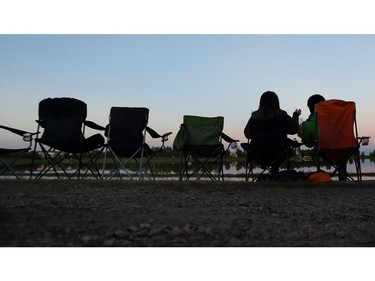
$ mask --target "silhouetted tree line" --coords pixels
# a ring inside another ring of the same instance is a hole
[[[180,157],[180,152],[178,151],[173,150],[172,147],[165,147],[161,154],[159,155],[162,157]],[[246,157],[246,153],[242,148],[238,148],[233,150],[229,150],[228,154],[226,155],[229,156],[239,158],[244,158]],[[316,152],[312,149],[300,149],[300,154],[302,157],[305,156],[309,156],[313,157],[315,153]],[[366,155],[364,152],[361,152],[360,157],[363,159],[369,159],[373,161],[371,162],[375,162],[375,150]]]

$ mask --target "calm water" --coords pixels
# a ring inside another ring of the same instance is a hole
[[[362,176],[363,180],[375,180],[375,175],[367,175],[370,174],[375,174],[375,163],[370,161],[369,159],[364,159],[366,160],[361,161],[361,166]],[[245,167],[236,165],[236,163],[231,163],[230,166],[225,168],[225,174],[236,175],[246,174],[245,173]],[[302,163],[295,167],[291,167],[291,169],[308,173],[308,172],[312,172],[316,171],[316,166],[306,166],[302,161]],[[348,163],[347,168],[348,173],[354,173],[356,172],[354,163]],[[321,168],[328,172],[334,170],[330,167],[324,166]],[[261,168],[255,168],[253,173],[257,173],[261,172]]]
[[[175,163],[173,164],[165,164],[155,165],[154,172],[158,179],[178,179],[179,173],[180,163]],[[227,175],[229,180],[234,180],[239,181],[244,180],[245,171],[245,167],[244,163],[232,163],[224,165],[224,175]],[[368,159],[366,159],[361,162],[361,168],[363,176],[363,180],[375,180],[375,164]],[[291,169],[304,172],[312,172],[316,171],[316,165],[308,166],[303,162],[296,164],[292,164]],[[20,178],[28,179],[30,171],[26,168],[17,168],[17,174],[22,176]],[[349,173],[355,173],[355,168],[354,163],[348,163],[347,169]],[[16,178],[8,173],[6,175],[0,176],[0,178]],[[330,167],[325,166],[321,167],[328,172],[332,170]],[[74,167],[67,167],[68,173],[72,173]],[[253,172],[258,173],[262,170],[259,168],[255,168]],[[55,176],[51,171],[49,174],[51,178],[54,178]],[[109,172],[107,169],[103,174],[108,174]],[[124,172],[120,173],[125,176],[127,174]],[[100,166],[99,168],[102,173],[101,166]],[[34,177],[37,173],[37,170],[34,174]],[[40,166],[38,170],[41,168]],[[131,170],[133,169],[131,166]]]
[[[366,174],[371,173],[375,173],[375,163],[370,161],[369,159],[366,159],[361,162],[361,167],[362,173]],[[244,165],[238,165],[238,163],[231,163],[229,167],[225,167],[225,170],[230,174],[238,174],[245,173],[245,167],[242,166]],[[316,166],[315,165],[307,166],[303,164],[303,162],[296,167],[292,169],[294,169],[298,171],[311,172],[316,170]],[[350,163],[347,165],[347,169],[349,173],[354,173],[355,171],[355,167],[354,163]],[[258,167],[255,171],[261,171]],[[325,169],[330,170],[326,165]]]

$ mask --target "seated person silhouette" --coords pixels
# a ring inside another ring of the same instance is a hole
[[[288,153],[292,152],[292,147],[296,147],[300,145],[287,137],[288,134],[296,134],[298,130],[298,118],[301,114],[301,110],[295,110],[292,117],[289,116],[286,111],[280,109],[280,105],[278,97],[275,92],[267,91],[261,96],[258,110],[253,112],[244,130],[246,138],[250,139],[249,149],[255,157],[255,161],[263,165],[262,169],[271,165],[271,173],[273,174],[277,173],[282,162],[288,157]]]
[[[309,118],[300,125],[298,130],[298,134],[301,138],[304,145],[308,147],[314,147],[315,143],[318,138],[318,134],[316,126],[315,111],[315,105],[320,102],[325,101],[325,98],[319,94],[315,94],[311,96],[310,96],[307,102],[307,105],[309,109],[310,113]]]

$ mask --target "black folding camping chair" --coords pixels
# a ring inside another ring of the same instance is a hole
[[[105,149],[103,171],[103,177],[107,179],[117,176],[121,179],[124,177],[131,179],[137,178],[142,179],[146,177],[150,179],[155,179],[154,171],[153,169],[155,157],[162,151],[171,132],[160,135],[155,131],[147,126],[149,117],[149,109],[136,107],[112,107],[110,111],[109,124],[107,125],[105,134],[107,138]],[[161,138],[161,146],[152,150],[146,142],[146,132],[153,138]],[[110,167],[108,161],[112,158],[112,167]]]
[[[90,172],[97,179],[101,177],[96,161],[100,154],[100,149],[104,144],[104,140],[103,136],[99,134],[95,134],[87,138],[85,136],[85,128],[86,126],[96,130],[104,130],[105,128],[98,125],[91,121],[86,121],[87,111],[87,105],[82,101],[72,98],[48,98],[43,100],[39,103],[38,136],[42,128],[43,130],[42,136],[35,139],[34,152],[31,175],[32,178],[37,155],[37,145],[39,145],[41,150],[41,160],[45,160],[35,178],[39,179],[50,174],[50,172],[58,178],[64,176],[70,179],[75,176],[79,178],[86,175]],[[73,168],[74,163],[79,167]]]
[[[24,141],[29,143],[27,147],[19,148],[15,149],[9,148],[0,148],[0,162],[3,166],[0,166],[0,176],[5,175],[7,171],[18,179],[20,178],[16,172],[13,167],[15,166],[17,161],[24,155],[31,150],[33,133],[32,133],[17,129],[1,125],[0,124],[0,128],[22,137]]]
[[[286,169],[289,170],[289,159],[293,153],[293,148],[298,148],[301,144],[287,138],[287,135],[284,115],[265,120],[254,119],[252,120],[254,129],[252,133],[252,138],[246,143],[241,143],[241,146],[247,154],[245,168],[245,176],[246,182],[251,177],[252,181],[257,181],[265,175],[278,173],[280,165],[285,161],[287,166]],[[260,168],[260,172],[255,175],[254,170],[258,164]]]

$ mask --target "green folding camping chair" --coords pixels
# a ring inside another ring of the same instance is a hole
[[[231,138],[222,132],[224,124],[224,118],[220,116],[218,117],[206,117],[185,115],[179,131],[174,141],[173,146],[174,150],[181,151],[181,155],[180,180],[194,178],[198,180],[205,177],[212,180],[224,180],[223,165],[223,158],[230,147],[236,145],[238,141]],[[229,144],[225,150],[222,140],[226,141]]]

